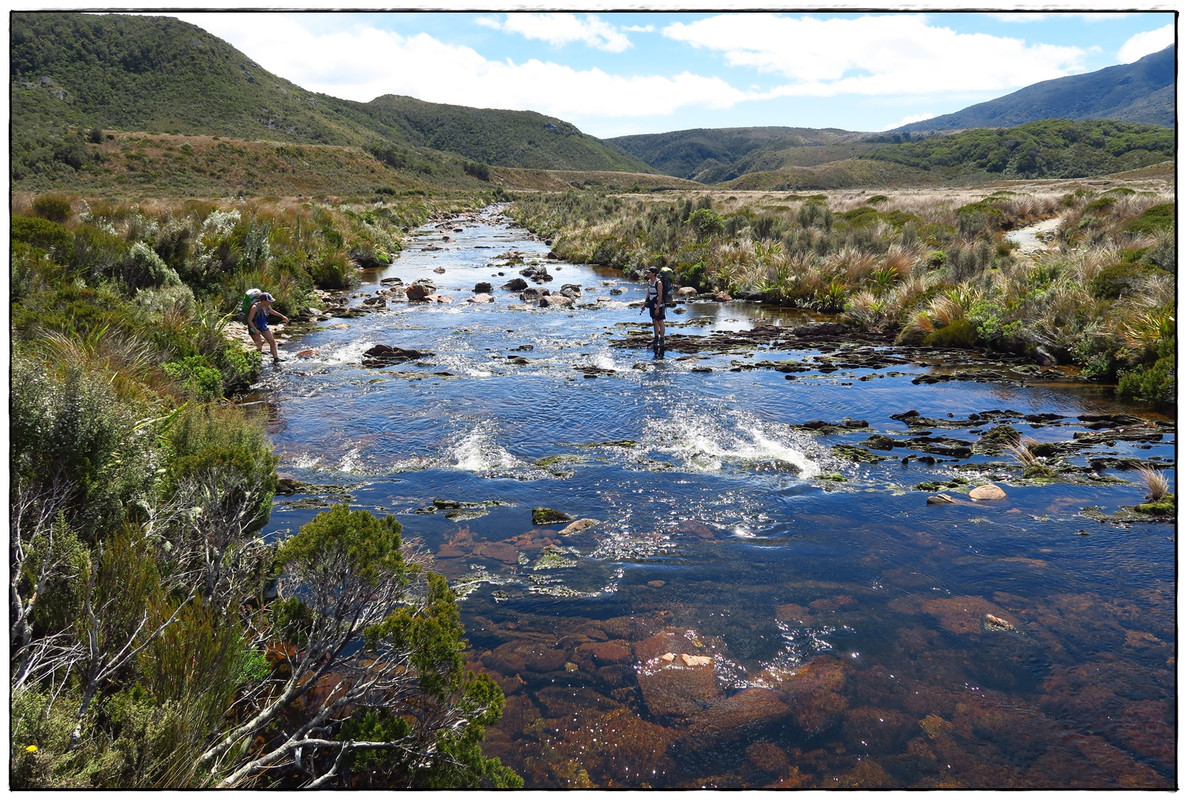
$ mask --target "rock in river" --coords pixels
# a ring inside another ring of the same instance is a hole
[[[427,352],[401,348],[380,344],[368,349],[363,355],[362,366],[371,368],[382,367],[397,363],[423,358],[432,354]]]
[[[1003,499],[1007,496],[1002,489],[994,484],[987,484],[973,488],[969,493],[970,499],[977,501],[990,501]]]

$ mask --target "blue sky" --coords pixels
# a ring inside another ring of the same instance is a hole
[[[269,71],[308,90],[365,102],[384,94],[408,95],[425,101],[489,108],[532,110],[562,119],[599,138],[688,129],[770,125],[876,131],[955,111],[1041,81],[1134,61],[1174,43],[1174,16],[1169,5],[1162,11],[1125,12],[1019,11],[942,13],[895,11],[708,11],[685,12],[536,11],[374,12],[165,13],[184,19],[227,41]]]

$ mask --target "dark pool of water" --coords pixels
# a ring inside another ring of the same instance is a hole
[[[328,324],[285,346],[286,361],[262,382],[282,473],[320,488],[278,501],[267,532],[285,536],[335,500],[399,517],[407,537],[421,539],[460,595],[474,667],[494,675],[508,696],[504,719],[488,736],[487,750],[521,773],[530,787],[1172,787],[1176,782],[1174,526],[1163,523],[1101,523],[1084,515],[1089,506],[1110,513],[1143,501],[1134,472],[1107,473],[1126,482],[1107,485],[1021,485],[1009,455],[903,462],[904,449],[879,464],[861,465],[833,456],[832,445],[907,432],[891,415],[914,409],[926,417],[960,419],[989,410],[1037,441],[1064,441],[1085,430],[1077,416],[1122,411],[1099,390],[1067,383],[911,382],[943,364],[788,375],[749,364],[812,355],[768,350],[687,356],[613,345],[648,326],[637,310],[642,288],[604,269],[545,261],[548,247],[491,212],[422,231],[400,258],[361,289],[373,295],[383,277],[431,278],[452,304],[391,302],[388,311]],[[670,334],[690,337],[766,323],[802,325],[804,314],[740,303],[692,303],[669,317]],[[555,279],[541,288],[583,287],[575,310],[540,309],[499,288],[523,267],[503,256],[512,250],[545,264]],[[952,505],[929,505],[917,484],[956,476],[1003,485],[1006,500],[973,504],[954,488]],[[362,368],[362,353],[377,343],[428,351],[426,359],[381,369]],[[1153,443],[1117,442],[1094,453],[1174,461],[1173,434]],[[532,509],[540,505],[598,524],[562,537],[562,525],[532,525]],[[792,426],[847,417],[868,421],[868,431],[820,436]],[[493,304],[467,303],[479,280],[495,284]],[[987,426],[937,432],[974,442]],[[1061,414],[1057,425],[1029,425],[1025,415]]]

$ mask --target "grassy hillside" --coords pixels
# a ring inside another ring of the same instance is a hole
[[[397,195],[432,190],[491,189],[493,184],[467,173],[467,161],[432,151],[383,151],[386,161],[361,148],[245,140],[205,135],[183,135],[122,132],[101,134],[96,143],[78,136],[72,136],[79,150],[77,168],[54,161],[54,169],[41,169],[18,175],[14,166],[13,189],[29,192],[66,191],[93,196],[124,196],[132,194],[166,197]],[[396,155],[401,163],[393,166]]]
[[[88,129],[214,136],[289,143],[352,146],[397,152],[400,167],[409,160],[410,150],[439,149],[482,164],[528,168],[651,171],[645,164],[581,132],[568,123],[536,113],[457,107],[388,96],[364,104],[309,92],[270,73],[221,40],[188,23],[165,17],[38,12],[11,14],[11,93],[14,177],[58,170],[55,164],[77,161],[77,149],[69,133]]]
[[[758,152],[778,152],[792,149],[834,145],[858,140],[863,135],[836,129],[817,129],[782,127],[752,127],[748,128],[698,129],[665,133],[615,137],[607,142],[644,161],[665,174],[701,181],[724,180],[720,175],[733,170],[739,173],[743,170],[736,165]]]
[[[1173,128],[1175,119],[1175,47],[1171,46],[1132,63],[1110,67],[1090,73],[1043,81],[1000,98],[975,105],[954,113],[907,125],[895,130],[905,132],[937,131],[980,127],[1012,127],[1046,119],[1060,118],[1075,120],[1108,119]]]
[[[566,122],[534,112],[481,109],[430,103],[412,98],[386,95],[362,106],[371,127],[394,139],[401,139],[415,145],[458,154],[468,159],[493,165],[541,169],[622,170],[636,172],[653,172],[652,168],[642,161],[610,147]]]

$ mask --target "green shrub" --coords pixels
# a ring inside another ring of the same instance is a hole
[[[1118,380],[1117,394],[1120,398],[1149,403],[1156,406],[1168,408],[1174,407],[1176,398],[1175,357],[1173,352],[1155,361],[1154,365],[1138,367],[1121,373]]]
[[[149,453],[151,441],[135,428],[142,413],[119,400],[106,376],[89,373],[79,363],[47,363],[31,357],[18,357],[13,361],[10,406],[10,456],[11,486],[28,496],[50,497],[71,528],[87,541],[120,525],[126,507],[141,505],[154,467]]]
[[[185,406],[167,428],[167,440],[172,456],[166,464],[163,480],[168,491],[186,481],[198,480],[208,487],[210,495],[229,507],[242,506],[247,517],[241,521],[248,531],[259,530],[269,519],[276,482],[275,468],[277,461],[261,425],[249,419],[238,409],[209,406]]]
[[[1151,273],[1151,268],[1140,264],[1121,262],[1102,269],[1092,280],[1089,287],[1094,297],[1104,300],[1114,300],[1132,292],[1141,285],[1143,278]]]
[[[207,401],[220,397],[222,393],[223,380],[220,371],[209,366],[201,356],[191,356],[181,360],[165,363],[162,368],[166,374],[184,388],[186,392],[200,400]]]
[[[701,208],[691,213],[688,219],[689,224],[695,231],[699,241],[704,241],[714,236],[721,235],[725,229],[725,220],[720,214],[708,208]]]
[[[71,203],[67,198],[53,195],[44,195],[33,199],[32,208],[35,215],[44,219],[61,224],[66,222],[71,216]]]
[[[1134,221],[1125,227],[1125,232],[1139,235],[1154,234],[1164,230],[1173,229],[1175,224],[1175,207],[1173,203],[1167,203],[1149,207]]]
[[[936,329],[924,336],[923,342],[926,346],[937,347],[969,348],[978,345],[978,330],[972,320],[966,317],[955,321],[943,327]]]
[[[73,254],[74,238],[68,230],[58,223],[43,218],[14,215],[11,220],[11,242],[27,244],[45,252],[62,262]]]
[[[341,251],[325,252],[310,264],[309,271],[310,276],[316,286],[320,288],[334,290],[346,289],[356,284],[358,280],[357,274],[346,253]]]

